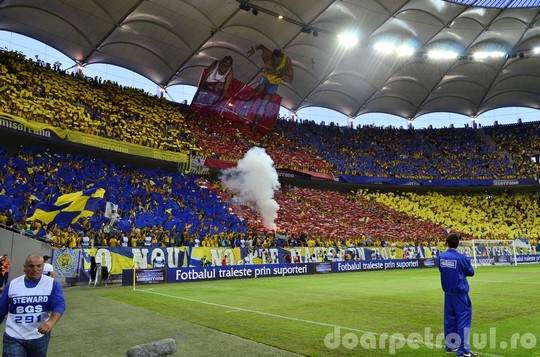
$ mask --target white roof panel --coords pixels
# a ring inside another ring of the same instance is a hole
[[[293,83],[282,85],[278,92],[283,98],[282,105],[292,111],[311,106],[327,107],[351,117],[364,113],[383,112],[413,119],[425,113],[447,111],[473,116],[495,108],[520,105],[540,109],[540,55],[532,53],[534,48],[540,46],[540,11],[537,1],[455,1],[463,4],[440,0],[241,0],[231,1],[209,0],[2,0],[0,4],[0,29],[21,33],[46,43],[82,64],[107,63],[130,69],[165,87],[178,84],[197,85],[202,69],[214,60],[230,54],[233,58],[235,77],[250,85],[256,81],[261,63],[260,56],[247,57],[246,53],[253,44],[263,43],[267,48],[280,48],[292,59],[295,75]],[[381,55],[373,49],[373,44],[382,40],[414,46],[414,54],[409,57]],[[460,58],[452,60],[435,60],[427,57],[427,50],[443,48],[460,51]],[[336,34],[348,30],[359,34],[359,44],[346,50],[338,45]],[[471,57],[474,50],[505,50],[509,56],[503,58],[478,60]],[[240,9],[241,2],[250,7],[250,12]],[[311,33],[302,32],[303,27],[310,27]],[[472,7],[468,5],[482,5],[490,8]],[[286,18],[279,20],[278,13]],[[514,8],[520,5],[530,8]]]

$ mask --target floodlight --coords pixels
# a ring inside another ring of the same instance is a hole
[[[407,45],[399,45],[395,50],[396,54],[401,57],[410,56],[414,53],[414,49],[411,47]]]
[[[348,32],[349,33],[344,33],[338,34],[338,39],[340,43],[341,44],[346,47],[351,47],[355,46],[358,42],[358,38],[354,33]]]
[[[378,42],[373,45],[373,48],[378,52],[385,54],[389,54],[394,52],[396,48],[396,47],[393,42],[389,42],[383,41],[385,42]]]
[[[432,50],[427,53],[427,57],[434,59],[456,59],[460,56],[459,55],[458,53],[454,51],[444,50]]]

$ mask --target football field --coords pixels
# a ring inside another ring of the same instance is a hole
[[[79,350],[86,351],[81,355],[123,356],[131,346],[166,338],[175,338],[178,355],[217,356],[281,356],[297,354],[307,356],[452,356],[445,353],[443,345],[443,298],[437,269],[412,269],[269,278],[224,280],[188,283],[140,285],[135,288],[114,286],[64,288],[69,310],[55,328],[50,349],[51,355],[77,355]],[[477,267],[475,276],[469,279],[473,305],[472,350],[483,356],[540,356],[540,310],[537,305],[540,294],[540,265]]]

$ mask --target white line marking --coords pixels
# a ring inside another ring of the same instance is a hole
[[[383,334],[354,328],[309,320],[281,315],[270,313],[222,304],[189,298],[161,293],[155,291],[145,290],[135,290],[139,292],[144,292],[161,296],[198,303],[206,305],[220,307],[228,309],[228,312],[245,312],[293,321],[314,325],[334,328],[338,328],[365,334],[371,334],[377,336],[383,336],[381,335],[390,336],[384,332]],[[397,340],[408,342],[415,344],[420,344],[432,349],[435,348],[440,349],[444,349],[444,346],[436,344],[419,341],[415,339],[401,338],[396,336],[392,336]],[[482,352],[482,356],[489,357],[504,357],[497,355],[489,354]]]
[[[475,279],[474,277],[468,282],[472,283],[477,282],[488,283],[507,284],[514,285],[518,284],[529,285],[533,284],[536,285],[540,285],[540,282],[530,281],[517,282],[513,281],[505,282],[497,281],[482,279]]]

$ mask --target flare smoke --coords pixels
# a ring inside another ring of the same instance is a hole
[[[253,147],[245,155],[242,159],[238,161],[236,168],[228,169],[222,172],[221,179],[223,186],[231,191],[235,195],[235,199],[245,203],[254,203],[261,216],[265,228],[275,230],[276,226],[275,221],[279,207],[278,203],[274,199],[274,193],[280,186],[277,173],[273,165],[273,161],[263,148]]]

